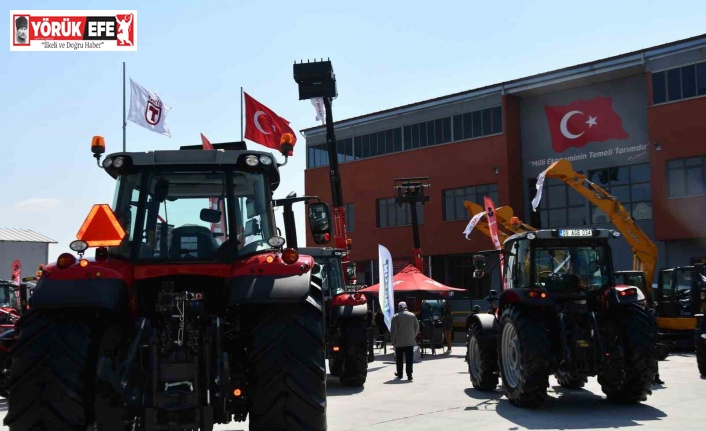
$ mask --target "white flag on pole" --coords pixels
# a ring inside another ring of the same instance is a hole
[[[136,83],[130,78],[131,88],[130,107],[128,119],[133,122],[152,131],[166,136],[171,137],[169,130],[165,122],[167,113],[172,109],[163,103],[159,96]]]
[[[537,193],[536,195],[531,202],[532,204],[533,211],[536,212],[536,209],[541,201],[543,185],[547,170],[545,170],[538,175],[536,186]]]
[[[391,330],[391,320],[394,314],[394,293],[392,276],[393,278],[393,270],[391,254],[384,246],[378,245],[379,255],[379,300],[385,323],[388,329]]]
[[[466,239],[469,239],[469,236],[473,230],[480,220],[486,213],[487,212],[483,211],[475,215],[471,219],[463,232],[464,236],[465,234]]]
[[[312,104],[314,107],[316,114],[316,120],[321,121],[323,125],[325,122],[325,118],[324,105],[323,98],[319,97],[320,98],[314,98],[310,99]]]

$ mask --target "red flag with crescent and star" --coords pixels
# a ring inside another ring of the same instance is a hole
[[[602,142],[612,139],[624,139],[629,136],[623,128],[621,117],[613,110],[611,98],[599,96],[589,100],[576,100],[565,106],[544,106],[551,135],[553,150],[561,153],[570,147],[580,148],[591,142]]]
[[[244,92],[246,121],[245,122],[245,138],[262,145],[280,151],[280,139],[283,133],[290,133],[294,138],[292,145],[296,144],[296,135],[291,128],[288,121],[274,113],[274,112]],[[289,156],[293,156],[293,151],[289,151]]]

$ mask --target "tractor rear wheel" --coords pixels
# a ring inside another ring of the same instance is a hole
[[[251,431],[277,431],[294,430],[325,431],[327,426],[326,419],[326,381],[323,297],[319,280],[313,276],[309,294],[305,303],[267,305],[255,309],[251,347],[248,360],[250,369],[248,377],[250,390],[249,419]]]
[[[556,378],[560,386],[567,389],[578,389],[583,388],[587,381],[587,377],[582,376],[574,375],[570,373],[560,371],[555,374],[555,378]]]
[[[658,366],[656,343],[657,328],[654,318],[642,309],[635,307],[625,309],[623,315],[613,320],[613,332],[616,336],[614,342],[609,338],[609,342],[620,347],[623,353],[621,360],[617,360],[606,372],[598,375],[598,381],[609,400],[619,403],[635,403],[646,400],[651,393],[651,389]]]
[[[499,345],[500,367],[503,384],[506,389],[506,396],[512,404],[521,407],[539,407],[547,397],[549,370],[550,344],[549,339],[540,322],[541,318],[526,311],[510,306],[503,312],[500,323],[500,341]]]
[[[39,429],[47,429],[67,431],[84,431],[95,423],[94,405],[96,366],[99,347],[103,333],[96,321],[90,322],[79,320],[75,316],[88,314],[86,310],[81,310],[74,315],[32,310],[20,321],[20,336],[14,350],[14,359],[11,371],[8,412],[3,423],[13,431],[27,431]],[[97,425],[98,430],[105,429]]]
[[[368,361],[368,351],[367,328],[365,319],[349,319],[344,323],[345,339],[345,343],[342,362],[342,368],[339,374],[339,379],[342,385],[352,387],[359,387],[363,386],[367,377]]]
[[[498,382],[498,375],[496,374],[497,362],[497,347],[495,339],[483,339],[480,327],[476,322],[469,327],[467,348],[468,354],[468,368],[471,382],[474,388],[481,391],[490,391],[496,389]]]

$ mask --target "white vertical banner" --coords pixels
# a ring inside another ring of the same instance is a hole
[[[321,121],[323,125],[325,122],[325,118],[324,105],[323,98],[319,97],[320,98],[314,98],[310,99],[312,104],[314,107],[316,114],[316,120]]]
[[[391,320],[394,314],[394,292],[392,275],[393,269],[391,253],[383,245],[378,245],[379,257],[379,300],[385,323],[388,329],[391,330]]]
[[[543,185],[547,171],[547,170],[541,172],[537,178],[536,188],[537,192],[535,196],[531,202],[533,210],[535,213],[537,208],[541,200],[542,195]]]
[[[480,220],[486,213],[487,212],[483,211],[473,216],[471,220],[470,220],[463,233],[464,234],[466,239],[469,239],[469,236],[473,230]]]
[[[141,86],[130,79],[131,89],[130,106],[128,119],[137,124],[152,131],[166,136],[171,137],[169,130],[166,124],[166,116],[171,108],[162,102],[161,98],[155,93]]]

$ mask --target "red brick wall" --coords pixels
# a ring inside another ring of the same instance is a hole
[[[654,144],[649,146],[652,177],[653,212],[656,240],[671,240],[706,237],[706,225],[703,221],[703,215],[706,210],[706,196],[699,196],[668,199],[667,160],[706,154],[706,96],[692,99],[648,107],[648,125],[650,142],[659,144],[662,149],[658,152]],[[647,88],[652,88],[650,82]]]

